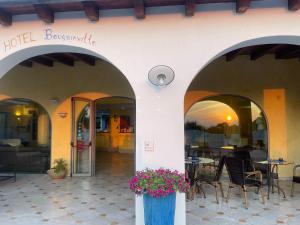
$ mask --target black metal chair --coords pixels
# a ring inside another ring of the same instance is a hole
[[[294,195],[294,184],[297,183],[299,184],[300,182],[300,176],[297,176],[296,173],[297,169],[300,169],[300,165],[295,165],[293,171],[292,187],[291,188],[291,197],[295,196]]]
[[[220,190],[222,198],[224,198],[224,194],[222,186],[222,184],[220,181],[224,165],[224,157],[221,157],[217,166],[213,173],[210,172],[212,171],[207,172],[207,171],[203,173],[199,167],[196,173],[196,177],[195,180],[196,184],[204,195],[204,198],[206,198],[206,196],[202,186],[204,185],[202,184],[207,184],[213,186],[215,189],[215,193],[217,204],[219,204],[218,188],[220,188]]]
[[[253,170],[253,166],[250,161],[244,160],[234,157],[224,157],[225,164],[230,180],[226,202],[228,202],[230,195],[231,189],[237,186],[240,186],[243,195],[245,200],[245,208],[248,208],[247,189],[247,187],[257,187],[259,193],[260,191],[263,203],[265,203],[263,189],[262,172]]]
[[[14,180],[15,182],[16,180],[16,158],[17,158],[15,149],[10,147],[6,147],[9,149],[0,150],[0,181],[13,178]]]

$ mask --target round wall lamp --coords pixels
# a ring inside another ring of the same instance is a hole
[[[175,75],[174,71],[170,67],[163,65],[159,65],[154,67],[149,71],[148,78],[151,83],[157,86],[165,86],[171,83],[174,79]]]

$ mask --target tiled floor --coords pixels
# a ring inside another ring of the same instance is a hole
[[[52,180],[46,175],[18,175],[16,184],[10,181],[0,182],[0,225],[71,225],[75,224],[98,225],[134,225],[134,195],[128,190],[128,179],[132,175],[133,165],[133,155],[127,155],[109,154],[97,161],[97,170],[98,172],[96,177],[79,177],[67,178],[63,180]],[[295,191],[295,197],[284,200],[276,194],[272,194],[270,200],[264,205],[257,199],[257,195],[252,192],[248,192],[249,202],[249,209],[244,209],[240,196],[239,190],[235,190],[228,204],[221,200],[220,205],[216,204],[213,189],[208,186],[205,189],[207,196],[206,200],[198,195],[194,201],[187,202],[187,225],[226,225],[251,224],[268,225],[279,224],[300,225],[300,184]],[[290,189],[289,182],[282,182],[282,185],[288,194]],[[226,192],[226,184],[224,188]]]
[[[69,177],[63,180],[52,180],[46,175],[18,175],[16,184],[9,181],[0,182],[0,225],[71,225],[75,224],[98,225],[134,225],[134,194],[129,191],[128,186],[128,182],[129,178],[132,174],[133,155],[126,154],[122,155],[114,153],[115,154],[104,154],[105,157],[97,161],[97,177]]]
[[[290,195],[290,182],[286,181],[281,181],[281,185],[287,194],[287,199],[285,200],[276,193],[270,195],[270,199],[266,200],[266,204],[263,204],[259,195],[255,194],[254,190],[249,190],[248,195],[249,205],[248,209],[245,209],[240,196],[240,190],[237,188],[233,193],[228,203],[225,202],[225,200],[221,200],[219,206],[216,202],[214,193],[214,189],[210,186],[206,186],[205,191],[207,195],[206,199],[198,195],[194,201],[187,202],[187,224],[190,225],[235,225],[243,224],[252,225],[270,225],[279,224],[300,225],[300,185],[296,186],[295,193],[295,197],[291,198]],[[224,191],[226,196],[227,187],[228,186],[224,185]]]

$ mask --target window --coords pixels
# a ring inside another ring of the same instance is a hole
[[[109,131],[110,125],[109,127],[110,121],[110,116],[109,112],[101,112],[101,111],[96,113],[96,132],[109,132]]]

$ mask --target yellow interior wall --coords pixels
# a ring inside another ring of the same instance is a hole
[[[270,136],[269,141],[269,146],[270,150],[271,150],[269,154],[271,159],[275,159],[282,158],[291,162],[295,161],[288,156],[287,139],[287,125],[286,104],[285,89],[265,89],[264,92],[264,106],[263,104],[264,111],[268,119],[269,129],[268,131]],[[292,165],[288,165],[286,166],[279,166],[281,176],[291,176]]]
[[[49,145],[49,125],[50,127],[48,116],[47,114],[40,114],[38,118],[37,139],[38,145]]]
[[[96,149],[99,150],[99,149],[102,150],[107,150],[111,148],[111,137],[110,132],[105,133],[103,132],[101,133],[96,133]]]
[[[110,151],[116,151],[120,152],[133,153],[135,144],[135,134],[133,133],[120,133],[120,116],[130,116],[130,118],[132,122],[133,125],[134,123],[134,115],[128,111],[118,110],[113,110],[109,113],[111,114],[110,121],[110,129],[108,133],[97,133],[96,144],[97,149],[102,149]]]

